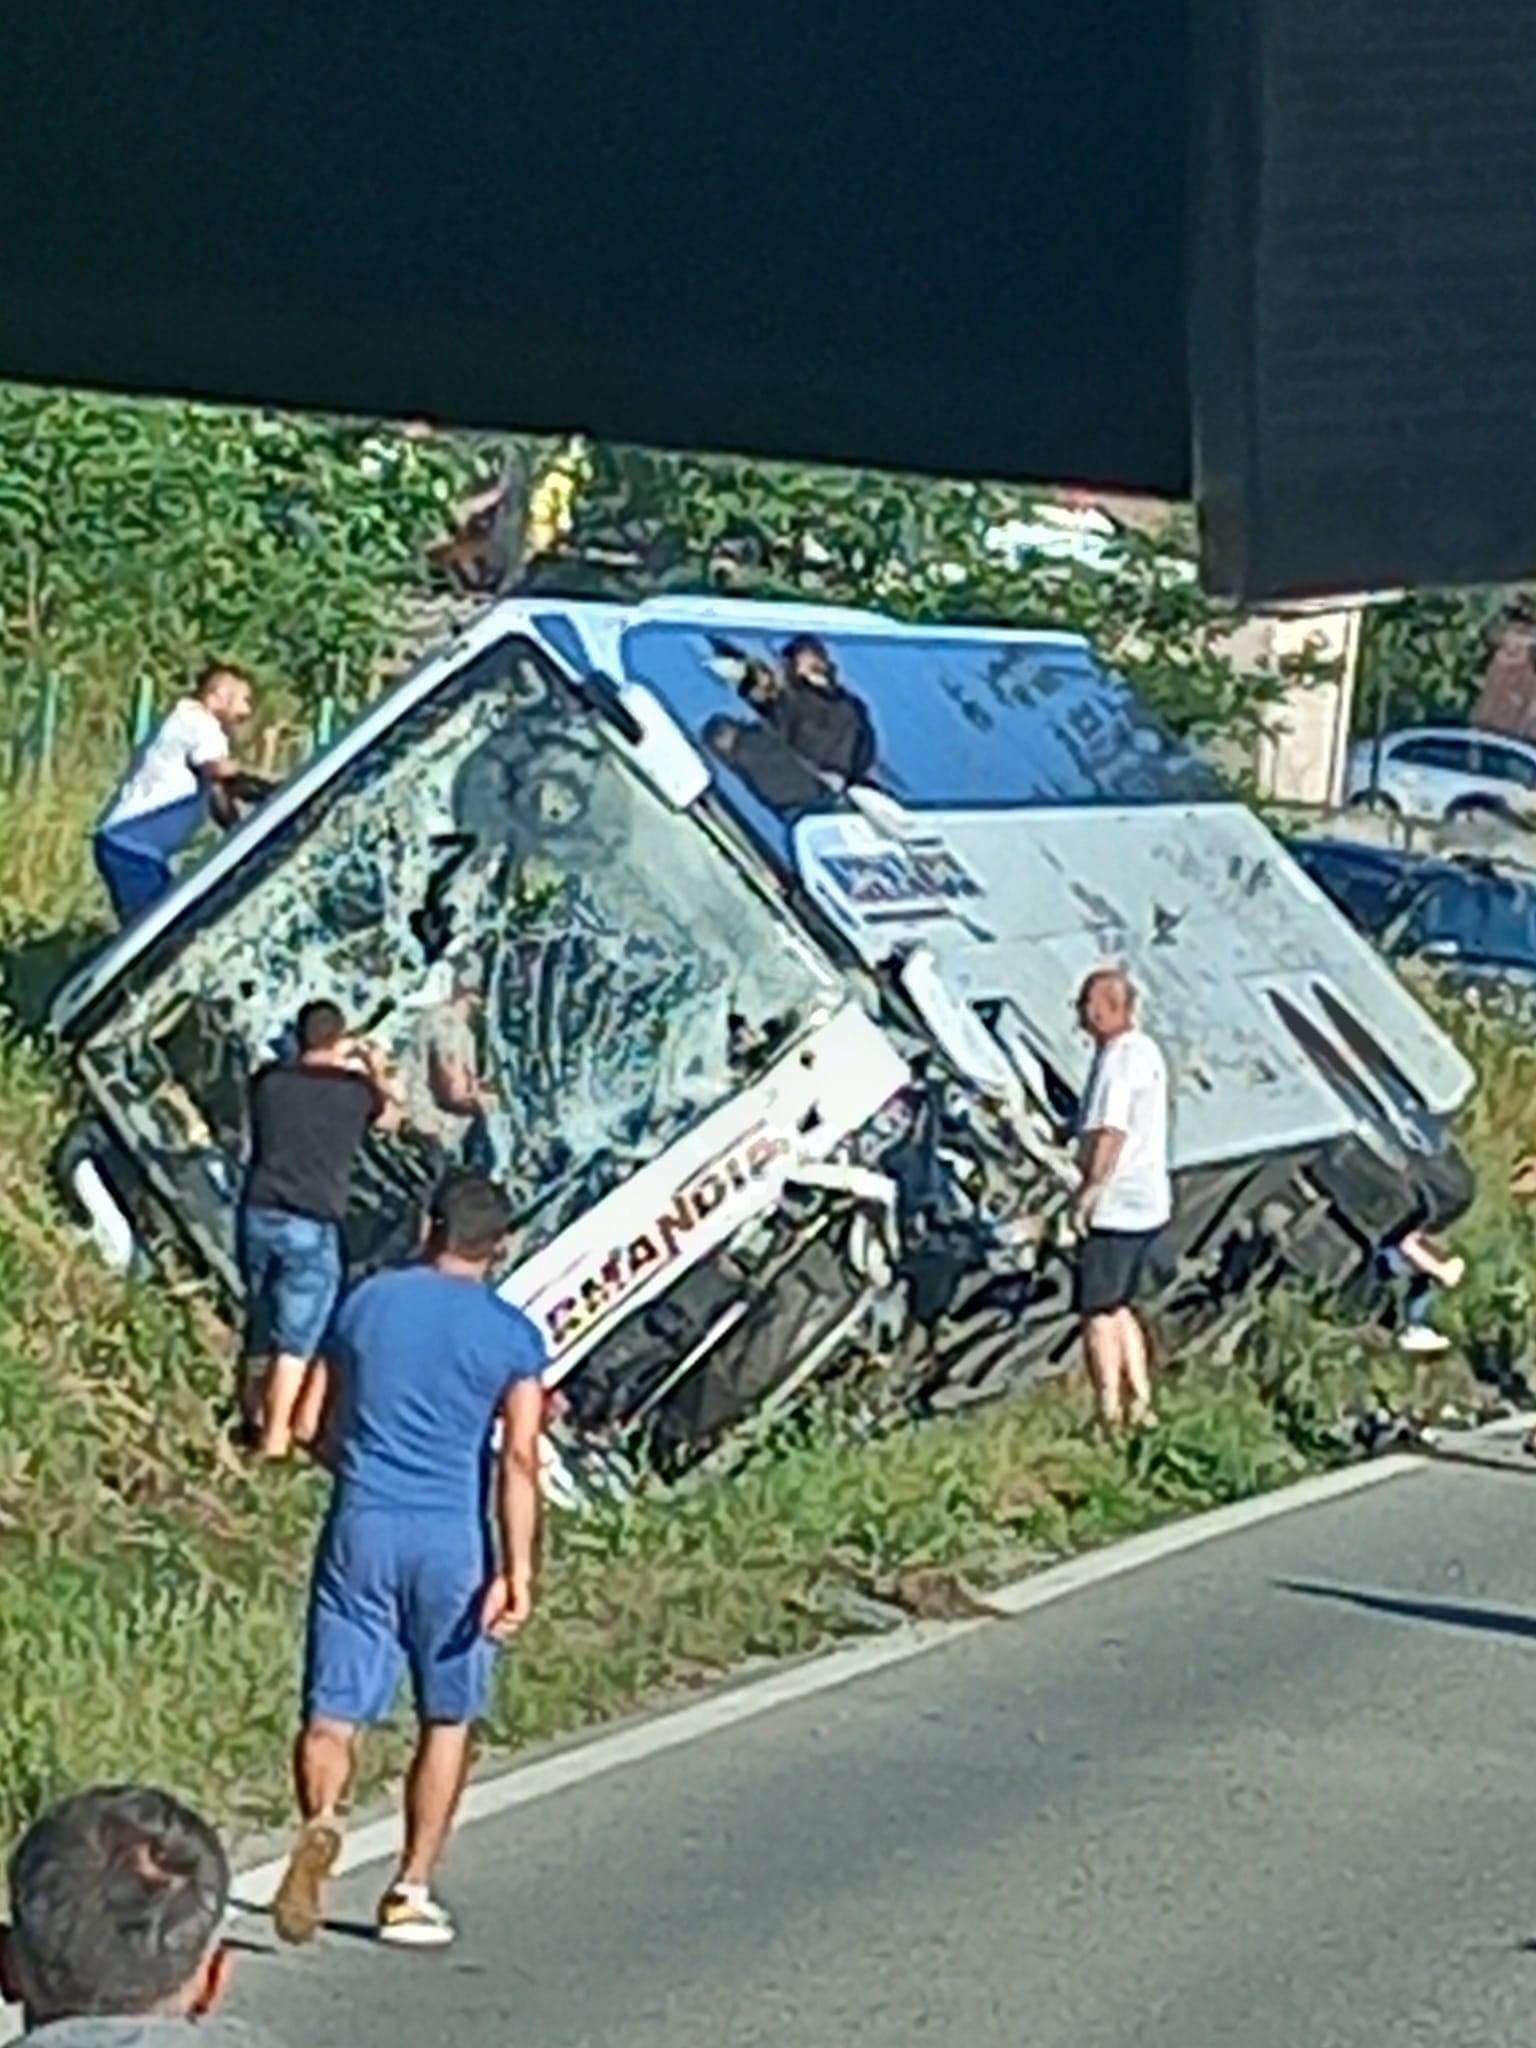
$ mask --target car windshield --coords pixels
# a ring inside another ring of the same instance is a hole
[[[452,1162],[483,1166],[504,1178],[518,1205],[517,1258],[527,1256],[735,1091],[837,988],[701,831],[641,785],[574,705],[548,663],[525,641],[509,640],[481,656],[389,730],[178,923],[83,1050],[86,1073],[173,1204],[227,1252],[247,1148],[246,1099],[251,1071],[283,1050],[286,1031],[303,1001],[329,997],[388,1054],[404,1093],[406,1129],[371,1139],[358,1171],[348,1247],[361,1264],[398,1254],[424,1187]],[[484,1093],[478,1114],[463,1115],[443,1081],[449,1068]]]
[[[1211,771],[1163,731],[1124,682],[1100,666],[1080,641],[835,629],[812,637],[750,627],[648,621],[629,628],[622,643],[625,671],[653,688],[703,748],[741,815],[770,843],[783,846],[789,826],[808,813],[835,807],[846,781],[873,786],[912,810],[1219,802],[1225,793]]]
[[[1427,883],[1405,918],[1397,944],[1410,954],[1432,949],[1443,951],[1468,964],[1536,969],[1536,890],[1503,877],[1451,874]]]

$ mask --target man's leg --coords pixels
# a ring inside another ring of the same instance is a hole
[[[1091,1383],[1094,1389],[1100,1420],[1110,1429],[1120,1428],[1124,1418],[1123,1400],[1121,1331],[1118,1312],[1087,1314],[1082,1324],[1085,1355]]]
[[[313,1448],[321,1439],[326,1421],[330,1380],[329,1369],[323,1360],[315,1360],[308,1367],[292,1418],[292,1437],[294,1442],[307,1448]]]
[[[268,1373],[263,1402],[262,1456],[274,1460],[288,1457],[294,1445],[296,1413],[333,1312],[341,1281],[341,1255],[335,1227],[309,1218],[290,1216],[279,1219],[275,1297],[276,1352]]]
[[[405,1790],[405,1844],[398,1878],[401,1884],[429,1888],[462,1797],[470,1760],[470,1730],[468,1724],[422,1723]]]
[[[308,1942],[322,1924],[326,1883],[335,1868],[343,1840],[338,1816],[352,1777],[358,1730],[386,1713],[399,1674],[400,1650],[395,1631],[395,1564],[393,1534],[388,1516],[338,1517],[328,1521],[316,1560],[307,1623],[302,1728],[294,1754],[294,1773],[302,1825],[274,1903],[273,1915],[279,1937],[291,1943]]]
[[[431,1884],[461,1798],[469,1765],[471,1726],[485,1714],[495,1649],[480,1627],[481,1606],[492,1565],[478,1520],[445,1530],[429,1517],[409,1536],[415,1551],[402,1606],[403,1632],[411,1668],[420,1734],[406,1789],[404,1850],[397,1877],[378,1908],[380,1939],[408,1946],[442,1946],[454,1939],[453,1919],[431,1895]]]
[[[263,1388],[261,1454],[267,1460],[285,1459],[292,1450],[294,1439],[294,1415],[302,1394],[311,1361],[288,1352],[277,1352],[270,1363]]]
[[[1125,1379],[1130,1389],[1129,1419],[1134,1427],[1153,1420],[1148,1351],[1145,1332],[1135,1309],[1125,1304],[1117,1312],[1121,1357]]]
[[[296,1743],[294,1757],[295,1785],[301,1817],[307,1823],[322,1820],[334,1822],[345,1799],[355,1765],[355,1755],[358,1731],[354,1724],[328,1719],[316,1719],[306,1724]]]
[[[274,1901],[273,1916],[278,1937],[292,1945],[311,1942],[323,1921],[326,1884],[333,1872],[343,1843],[338,1814],[352,1776],[357,1731],[353,1724],[318,1718],[306,1724],[297,1741],[294,1763],[296,1787],[303,1824]]]

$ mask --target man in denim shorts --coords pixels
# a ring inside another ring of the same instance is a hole
[[[272,1355],[263,1392],[261,1453],[272,1460],[288,1455],[295,1437],[310,1438],[317,1420],[317,1397],[304,1392],[342,1287],[343,1269],[341,1234],[355,1158],[370,1125],[389,1125],[399,1115],[387,1091],[378,1055],[349,1039],[343,1014],[333,1002],[305,1004],[297,1019],[298,1058],[290,1064],[272,1064],[256,1074],[251,1087],[252,1154],[240,1220],[240,1258],[252,1324],[270,1333]]]

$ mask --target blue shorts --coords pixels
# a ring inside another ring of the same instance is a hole
[[[130,923],[136,916],[170,891],[175,878],[170,857],[154,848],[101,832],[94,837],[93,848],[96,865],[120,925]]]
[[[303,1697],[304,1721],[329,1720],[355,1726],[375,1723],[389,1715],[403,1670],[411,1677],[416,1714],[424,1722],[460,1725],[481,1719],[488,1700],[495,1645],[480,1630],[480,1603],[494,1567],[488,1536],[472,1517],[352,1507],[333,1514],[322,1535],[311,1584]]]
[[[240,1221],[240,1260],[246,1289],[251,1349],[258,1352],[270,1350],[296,1358],[310,1360],[320,1353],[341,1288],[343,1271],[340,1231],[334,1223],[283,1211],[253,1207],[242,1210]]]

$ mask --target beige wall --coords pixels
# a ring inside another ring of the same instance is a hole
[[[1297,682],[1266,722],[1268,730],[1257,742],[1253,767],[1261,795],[1282,802],[1330,808],[1341,801],[1359,646],[1360,611],[1355,610],[1277,616],[1251,622],[1265,637],[1264,666],[1274,665],[1305,653],[1338,666],[1338,681]]]

